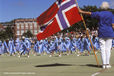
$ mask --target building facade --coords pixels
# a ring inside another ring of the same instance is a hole
[[[33,35],[36,36],[38,32],[39,28],[37,24],[36,19],[16,19],[14,20],[14,24],[15,36],[17,37],[21,37],[23,34],[24,33],[28,31],[29,29]]]
[[[0,24],[0,31],[4,30],[4,26],[3,28],[2,24]]]

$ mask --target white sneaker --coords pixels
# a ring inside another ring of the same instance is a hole
[[[61,55],[58,56],[61,57]]]
[[[106,65],[107,70],[108,69],[112,67],[111,65]]]
[[[20,58],[22,56],[19,55],[18,57]]]
[[[106,69],[106,65],[103,65],[102,68],[105,69]]]
[[[48,56],[51,57],[52,57],[52,55]]]
[[[28,56],[27,56],[28,58],[30,57]]]
[[[68,57],[70,54],[67,54]]]
[[[36,54],[33,55],[36,56]]]
[[[79,54],[76,56],[81,56]]]

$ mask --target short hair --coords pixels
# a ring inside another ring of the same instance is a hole
[[[103,1],[100,7],[101,9],[105,9],[106,10],[110,8],[108,7],[110,7],[108,2],[104,1],[104,3]]]

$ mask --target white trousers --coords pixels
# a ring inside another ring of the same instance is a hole
[[[99,39],[101,52],[102,63],[105,64],[110,64],[111,51],[112,43],[112,39],[110,38],[101,38]]]

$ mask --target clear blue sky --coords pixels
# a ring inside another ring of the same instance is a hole
[[[34,18],[38,17],[38,16],[52,5],[56,0],[0,0],[0,22],[3,22],[10,21],[17,18]],[[95,6],[99,7],[103,1],[107,1],[112,4],[111,8],[114,7],[114,0],[77,0],[80,7],[83,7],[83,5],[97,5]]]

